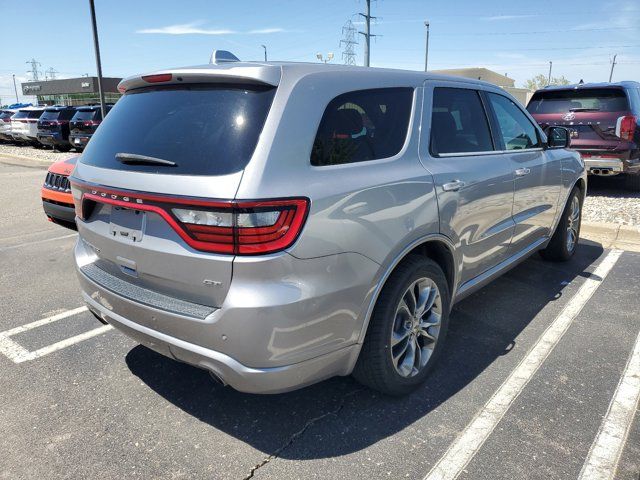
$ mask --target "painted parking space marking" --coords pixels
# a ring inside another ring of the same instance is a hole
[[[579,480],[608,480],[613,478],[636,412],[640,399],[640,333],[639,333],[633,350],[621,378],[595,440],[591,448],[580,475]]]
[[[15,363],[21,363],[33,360],[70,346],[109,331],[113,328],[111,325],[105,325],[41,348],[34,351],[29,351],[10,338],[11,337],[30,330],[88,311],[87,307],[83,306],[75,309],[70,310],[5,331],[0,333],[0,353],[4,355]]]
[[[69,238],[77,236],[77,233],[70,234],[41,240],[32,241],[5,247],[0,247],[0,252],[2,252],[19,248],[48,242],[58,240]]]
[[[558,343],[571,324],[604,280],[622,254],[622,250],[611,250],[567,304],[509,376],[457,438],[450,446],[444,455],[424,478],[424,480],[453,480],[460,474],[482,446],[518,396]]]

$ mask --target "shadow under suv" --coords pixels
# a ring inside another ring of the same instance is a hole
[[[587,177],[578,154],[567,149],[569,133],[562,127],[550,128],[548,138],[524,109],[502,89],[480,81],[415,72],[328,65],[226,62],[221,64],[169,70],[124,79],[118,87],[124,92],[79,159],[71,179],[79,237],[74,254],[84,299],[95,316],[164,355],[208,370],[221,381],[245,392],[274,393],[294,389],[332,376],[353,374],[364,384],[390,394],[405,394],[422,383],[442,349],[452,305],[538,250],[548,259],[565,260],[573,256],[578,240]]]
[[[562,86],[552,86],[536,91],[527,105],[527,109],[544,129],[549,125],[566,127],[570,130],[572,148],[580,152],[589,174],[603,176],[624,175],[627,188],[636,191],[640,191],[640,83],[631,81],[614,83],[581,84]]]

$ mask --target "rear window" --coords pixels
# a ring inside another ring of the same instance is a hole
[[[247,165],[255,149],[275,93],[275,87],[215,85],[182,85],[176,86],[143,88],[126,93],[115,105],[101,125],[81,157],[83,163],[99,167],[121,170],[173,174],[198,175],[224,175],[240,171]],[[141,155],[175,162],[176,166],[163,166],[134,163],[128,164],[121,163],[116,157],[119,153]]]
[[[623,89],[605,88],[600,89],[576,89],[543,91],[539,91],[534,94],[527,107],[528,111],[533,114],[548,114],[585,111],[620,112],[629,110],[629,105],[628,100]]]
[[[12,120],[23,119],[28,118],[28,111],[18,111],[12,118]]]
[[[13,112],[7,111],[3,111],[1,112],[0,113],[0,119],[4,120],[5,119],[11,118],[13,114]]]
[[[313,146],[311,156],[311,165],[318,166],[341,164],[386,158],[396,155],[401,150],[406,138],[413,100],[413,88],[387,88],[355,91],[340,95],[331,101],[324,112]]]
[[[43,120],[57,120],[59,117],[61,112],[57,110],[47,110],[41,115],[40,119]]]
[[[99,119],[100,115],[98,114],[99,110],[95,109],[88,109],[84,110],[78,110],[73,117],[73,121],[89,121]]]
[[[35,111],[29,111],[27,114],[27,118],[32,119],[39,119],[43,112],[42,110],[37,110]]]

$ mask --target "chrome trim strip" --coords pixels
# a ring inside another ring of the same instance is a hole
[[[434,158],[462,157],[465,156],[491,155],[512,154],[517,154],[533,152],[543,151],[543,148],[533,148],[529,149],[505,150],[498,150],[475,152],[471,152],[449,153],[439,154]]]

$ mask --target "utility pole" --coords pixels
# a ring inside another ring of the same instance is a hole
[[[17,86],[16,88],[15,74],[12,75],[13,79],[13,82],[14,88],[16,99],[16,103],[19,103],[18,97]]]
[[[370,25],[371,19],[375,19],[377,18],[370,15],[370,6],[371,0],[366,0],[367,8],[367,14],[359,13],[359,15],[365,18],[365,32],[357,32],[365,36],[364,55],[365,57],[364,62],[366,67],[370,67],[370,38],[377,36],[370,33]]]
[[[104,94],[102,86],[102,72],[100,56],[99,44],[95,12],[94,0],[89,0],[91,18],[92,24],[93,36],[96,60],[98,85],[101,109],[102,118],[104,119],[106,115],[106,110],[105,103]]]
[[[425,72],[427,72],[428,63],[428,59],[429,39],[429,30],[430,26],[429,21],[425,21],[424,24],[426,28],[426,35],[425,56]]]
[[[611,83],[614,69],[616,62],[617,55],[616,53],[613,57],[610,73],[609,79],[609,83]]]
[[[548,80],[547,85],[550,85],[551,83],[551,79],[552,65],[552,61],[549,61],[549,67]]]
[[[266,45],[261,45],[261,46],[264,50],[264,61],[267,62],[267,49]]]
[[[26,73],[32,73],[32,81],[38,81],[39,79],[39,73],[38,66],[41,66],[40,62],[39,62],[33,58],[30,61],[24,62],[31,65],[31,70]]]
[[[356,65],[356,54],[354,48],[355,45],[357,45],[356,36],[357,31],[353,24],[351,20],[348,20],[342,28],[343,37],[340,41],[340,46],[344,45],[344,49],[342,55],[343,60],[345,65]]]

